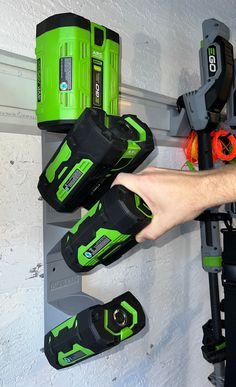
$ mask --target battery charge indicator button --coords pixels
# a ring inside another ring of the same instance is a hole
[[[88,251],[87,250],[84,254],[87,258],[91,258],[92,257],[92,253]]]
[[[60,90],[65,91],[68,89],[68,84],[64,81],[60,83]]]

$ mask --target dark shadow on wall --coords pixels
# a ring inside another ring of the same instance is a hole
[[[161,89],[162,77],[160,62],[161,56],[161,46],[157,39],[154,38],[143,33],[137,33],[134,38],[134,55],[131,66],[132,75],[131,80],[131,85],[137,85],[145,90],[154,90],[158,93]],[[178,95],[179,95],[192,90],[198,89],[200,85],[200,71],[192,71],[188,68],[182,68],[182,69],[179,75],[178,90]],[[197,51],[196,53],[196,60],[198,60]]]

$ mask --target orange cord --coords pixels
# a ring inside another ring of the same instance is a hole
[[[212,138],[212,148],[217,158],[217,159],[225,161],[230,161],[236,157],[236,140],[233,134],[230,132],[224,129],[220,129],[219,131],[214,132],[214,134]],[[224,138],[225,137],[227,139],[227,143],[226,143],[220,139],[220,137]]]
[[[229,131],[224,129],[218,129],[220,130],[211,132],[212,146],[212,151],[213,161],[221,160],[226,161],[230,161],[236,157],[236,139],[233,134]],[[194,164],[198,163],[198,142],[197,133],[193,130],[192,130],[186,140],[183,146],[184,152],[187,160]],[[221,139],[225,137],[227,140],[227,144]]]
[[[184,152],[187,160],[194,164],[197,163],[198,159],[198,143],[197,134],[196,132],[192,130],[186,140],[183,147],[184,148]]]

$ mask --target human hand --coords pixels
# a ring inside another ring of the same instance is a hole
[[[140,243],[147,239],[152,240],[156,239],[169,230],[178,225],[193,219],[210,206],[207,200],[207,188],[205,178],[208,175],[204,172],[193,172],[164,169],[150,167],[137,174],[120,173],[112,185],[119,184],[138,194],[146,203],[149,207],[153,214],[152,222],[138,234],[136,236],[136,240]]]

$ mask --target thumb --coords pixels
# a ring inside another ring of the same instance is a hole
[[[142,243],[146,240],[155,240],[163,234],[168,231],[168,228],[165,221],[162,217],[161,215],[155,215],[151,223],[140,232],[136,235],[136,240],[138,243]]]

